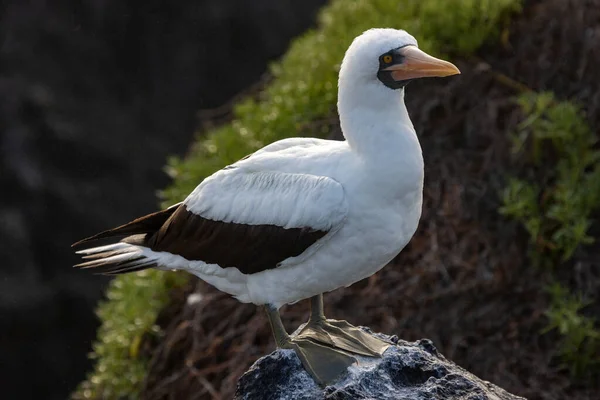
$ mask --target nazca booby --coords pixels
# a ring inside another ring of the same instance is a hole
[[[430,56],[418,49],[415,38],[401,29],[371,29],[356,38],[346,52],[339,73],[338,108],[341,128],[346,141],[335,141],[310,138],[290,138],[273,143],[205,178],[183,202],[83,240],[73,246],[88,245],[98,239],[113,238],[116,243],[78,251],[87,261],[76,266],[107,274],[119,274],[150,268],[184,270],[245,302],[264,305],[278,346],[295,350],[307,371],[322,385],[334,381],[355,359],[352,355],[381,356],[389,345],[343,321],[327,320],[323,315],[322,293],[350,285],[377,272],[400,252],[413,236],[421,215],[424,166],[421,148],[404,102],[404,86],[415,78],[447,76],[460,73],[453,64]],[[312,312],[309,321],[299,334],[292,337],[284,329],[277,310],[283,305],[311,297]]]

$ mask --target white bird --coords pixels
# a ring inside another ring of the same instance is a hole
[[[88,261],[76,267],[91,268],[104,274],[118,274],[149,268],[185,270],[243,302],[265,305],[278,347],[295,349],[307,371],[321,384],[332,382],[356,359],[351,354],[381,356],[389,345],[343,321],[328,320],[323,316],[322,293],[348,286],[377,272],[403,249],[415,232],[421,215],[424,169],[421,147],[404,103],[404,88],[410,80],[422,77],[445,76],[461,73],[453,64],[430,56],[418,49],[415,38],[403,30],[372,29],[355,38],[344,56],[339,75],[338,108],[341,127],[345,141],[298,138],[285,139],[271,144],[208,177],[181,203],[80,241],[73,246],[104,238],[121,239],[116,243],[79,251]],[[311,317],[301,333],[292,337],[283,328],[278,311],[282,305],[311,297]]]

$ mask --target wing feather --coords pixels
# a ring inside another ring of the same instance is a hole
[[[283,260],[300,255],[328,234],[332,234],[340,228],[347,214],[348,208],[343,187],[333,179],[321,176],[275,172],[248,172],[241,170],[231,169],[220,171],[206,180],[185,200],[155,235],[148,238],[146,245],[155,251],[161,251],[177,254],[189,260],[200,260],[210,264],[218,264],[221,268],[236,267],[246,275],[277,267]]]
[[[216,264],[222,268],[235,267],[245,274],[251,274],[275,268],[287,259],[309,254],[309,249],[315,251],[326,236],[334,234],[342,225],[349,210],[343,188],[337,181],[325,176],[267,171],[258,172],[236,167],[221,170],[202,182],[184,202],[166,210],[139,218],[130,223],[83,240],[75,245],[85,244],[98,239],[121,240],[112,244],[79,251],[85,261],[76,267],[91,268],[102,274],[119,274],[158,266],[171,267],[160,263],[161,257],[149,255],[141,248],[147,248],[158,253],[163,252],[181,256],[190,261],[202,261],[208,264]]]

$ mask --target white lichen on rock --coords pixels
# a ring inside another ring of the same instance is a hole
[[[443,357],[429,340],[425,339],[413,343],[401,341],[394,337],[385,337],[397,344],[389,348],[381,359],[358,357],[358,363],[350,367],[345,375],[335,384],[322,388],[317,385],[303,368],[298,358],[292,350],[278,350],[258,360],[239,380],[235,400],[355,400],[366,399],[393,400],[467,399],[472,400],[514,400],[521,399],[488,382],[482,380]]]

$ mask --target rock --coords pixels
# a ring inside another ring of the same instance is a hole
[[[388,400],[462,399],[469,400],[504,400],[523,399],[473,375],[442,356],[430,340],[424,339],[411,343],[387,336],[386,338],[398,344],[389,348],[381,359],[367,358],[360,358],[358,365],[352,365],[336,384],[322,388],[317,385],[303,368],[294,351],[279,349],[255,362],[253,366],[239,379],[235,397],[236,400],[350,400],[369,399]]]

